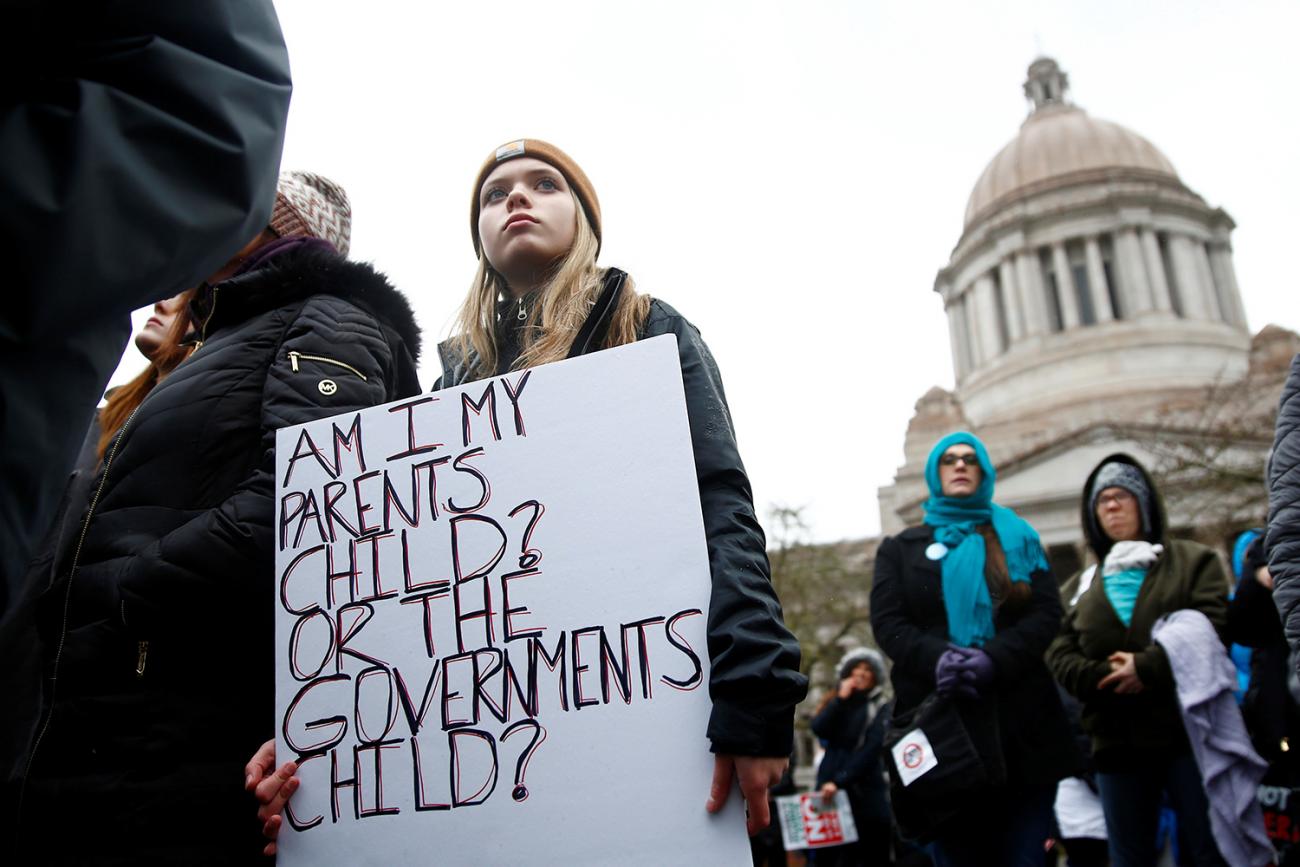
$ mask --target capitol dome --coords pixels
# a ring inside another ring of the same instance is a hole
[[[1250,337],[1231,258],[1232,219],[1186,186],[1167,157],[1150,141],[1118,124],[1095,118],[1069,100],[1069,80],[1054,59],[1038,58],[1029,67],[1023,90],[1032,110],[1017,134],[987,165],[969,196],[961,237],[934,282],[947,311],[959,404],[976,427],[1015,422],[1044,413],[1076,414],[1077,407],[1118,394],[1154,393],[1172,387],[1196,387],[1244,372]]]
[[[1019,134],[998,152],[976,182],[967,204],[964,223],[967,227],[985,214],[1012,200],[1049,189],[1100,180],[1115,180],[1127,177],[1181,184],[1172,163],[1148,140],[1118,124],[1092,117],[1077,106],[1044,98],[1022,126]],[[1058,74],[1054,60],[1039,60],[1034,66],[1050,66],[1045,72]]]
[[[918,402],[904,441],[904,461],[891,484],[878,491],[883,532],[894,533],[922,521],[927,492],[925,460],[936,439],[947,431],[965,428],[981,438],[998,468],[998,499],[1036,527],[1060,578],[1080,567],[1079,489],[1090,470],[1105,455],[1123,450],[1157,468],[1172,454],[1202,454],[1201,440],[1185,446],[1207,420],[1216,420],[1244,405],[1275,406],[1275,398],[1251,384],[1271,378],[1280,385],[1280,367],[1258,364],[1284,365],[1291,345],[1280,335],[1264,334],[1254,350],[1234,271],[1231,216],[1190,189],[1161,150],[1137,133],[1090,115],[1069,100],[1067,77],[1054,60],[1040,57],[1031,64],[1022,87],[1031,111],[1013,139],[986,166],[969,197],[960,236],[932,286],[945,307],[955,379],[954,390],[932,389]],[[1207,527],[1220,489],[1169,488],[1171,528]],[[1250,467],[1261,442],[1233,443]]]

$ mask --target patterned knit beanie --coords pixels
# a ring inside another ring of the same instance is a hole
[[[311,237],[327,241],[335,247],[341,256],[347,257],[350,246],[351,210],[347,194],[339,185],[324,177],[313,173],[298,171],[288,171],[279,176],[276,199],[269,227],[280,238]]]
[[[480,211],[480,191],[485,180],[498,164],[518,157],[531,157],[542,161],[559,170],[580,201],[599,246],[602,238],[600,205],[593,186],[581,168],[566,154],[555,146],[541,140],[525,139],[510,142],[499,147],[487,158],[478,173],[473,186],[470,219],[472,239],[476,255],[481,255],[481,243],[477,224]]]
[[[1098,498],[1105,489],[1113,487],[1124,489],[1133,495],[1138,502],[1143,533],[1149,533],[1151,528],[1151,491],[1141,471],[1130,463],[1112,461],[1102,466],[1096,474],[1089,495],[1090,511],[1095,517]]]

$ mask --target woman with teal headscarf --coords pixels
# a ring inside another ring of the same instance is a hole
[[[929,497],[923,504],[924,522],[884,540],[877,552],[871,599],[872,626],[877,643],[891,659],[897,716],[906,714],[936,692],[957,703],[968,725],[980,727],[988,736],[975,741],[1000,745],[1006,769],[1006,784],[971,797],[968,807],[928,828],[935,865],[1041,865],[1044,842],[1051,836],[1052,805],[1056,781],[1075,772],[1080,762],[1056,688],[1042,657],[1058,631],[1062,613],[1059,594],[1036,530],[1011,510],[992,502],[996,471],[982,442],[971,433],[957,432],[940,439],[925,464]],[[925,803],[907,804],[913,812],[926,813]]]

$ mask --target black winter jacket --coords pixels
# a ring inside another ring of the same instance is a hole
[[[0,660],[4,661],[0,682],[8,706],[0,718],[0,792],[5,793],[0,803],[10,807],[8,796],[18,773],[23,770],[41,714],[41,651],[36,622],[36,608],[46,590],[54,584],[72,556],[99,463],[97,446],[101,430],[97,417],[87,432],[75,466],[68,475],[65,490],[49,532],[37,547],[20,585],[21,591],[0,619]]]
[[[1270,572],[1274,581],[1273,598],[1280,614],[1287,639],[1294,653],[1300,653],[1300,354],[1292,360],[1291,370],[1283,391],[1277,415],[1275,438],[1268,469],[1269,493],[1269,512],[1266,545]]]
[[[707,631],[712,668],[710,686],[713,708],[707,732],[714,752],[756,756],[785,757],[792,753],[794,708],[807,694],[807,679],[800,672],[800,645],[784,624],[780,604],[772,587],[764,534],[755,516],[750,485],[740,457],[718,367],[698,330],[669,305],[655,299],[638,340],[672,333],[677,339],[713,584]],[[617,305],[626,274],[609,268],[603,292],[576,338],[570,357],[598,349],[609,317]],[[462,358],[452,340],[439,346],[444,372],[435,388],[471,382],[472,359]],[[504,358],[501,365],[507,368],[514,359]]]
[[[46,861],[161,863],[258,863],[261,844],[252,799],[243,792],[242,767],[259,745],[273,734],[274,454],[276,429],[420,393],[414,359],[420,336],[406,300],[369,266],[347,262],[333,252],[299,248],[272,258],[256,270],[221,283],[195,301],[196,321],[204,322],[201,347],[154,389],[123,427],[96,481],[82,540],[39,610],[46,681],[43,718],[26,777],[18,839]]]
[[[1032,574],[1030,601],[1017,611],[1010,602],[999,607],[995,616],[996,634],[983,647],[996,666],[992,697],[1010,787],[1049,784],[1076,773],[1081,764],[1057,690],[1042,657],[1060,627],[1062,610],[1058,589],[1049,570],[1041,570]],[[877,552],[870,602],[873,633],[881,649],[891,658],[896,718],[909,712],[936,690],[935,669],[940,656],[948,647],[949,631],[943,599],[941,561],[928,559],[924,551],[934,541],[933,528],[922,524],[883,541]]]
[[[47,529],[82,437],[130,334],[129,311],[189,287],[216,270],[266,224],[273,203],[290,93],[288,58],[271,0],[80,3],[27,0],[6,4],[0,32],[0,257],[6,265],[6,303],[0,307],[0,503],[0,614],[14,595],[30,551]]]

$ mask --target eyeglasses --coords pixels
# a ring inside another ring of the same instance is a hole
[[[978,459],[975,453],[962,454],[948,453],[941,456],[940,463],[945,466],[954,466],[960,463],[966,466],[974,466],[978,464]]]
[[[1104,507],[1112,504],[1121,505],[1135,501],[1134,495],[1126,490],[1122,489],[1116,489],[1110,492],[1101,494],[1097,499],[1097,503],[1098,507]]]

